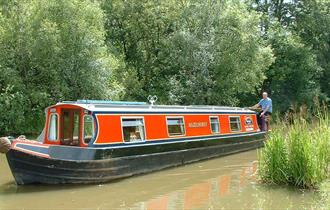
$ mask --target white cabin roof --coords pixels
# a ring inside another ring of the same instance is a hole
[[[246,108],[235,107],[221,106],[192,105],[188,106],[172,105],[153,105],[142,102],[124,102],[110,101],[88,100],[80,100],[76,101],[66,101],[57,103],[56,106],[61,105],[72,105],[77,106],[92,112],[126,112],[130,113],[130,112],[134,113],[138,112],[138,113],[142,112],[151,113],[196,113],[194,112],[203,113],[218,113],[216,112],[223,113],[240,113],[255,114],[255,112]]]

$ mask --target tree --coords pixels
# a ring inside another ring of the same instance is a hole
[[[305,45],[311,48],[312,52],[316,55],[316,59],[319,65],[323,70],[322,74],[320,77],[320,82],[321,90],[325,97],[325,100],[329,101],[330,93],[330,27],[330,2],[326,0],[302,0],[297,2],[297,6],[295,10],[296,23],[292,27],[295,32],[300,36]]]
[[[1,73],[0,82],[0,101],[5,102],[0,104],[0,112],[5,113],[10,113],[10,115],[0,116],[0,132],[22,132],[35,130],[43,125],[43,109],[49,105],[61,100],[75,100],[81,98],[106,98],[110,96],[109,82],[111,62],[104,40],[104,20],[103,13],[98,4],[88,0],[81,1],[49,0],[51,1],[29,0],[17,1],[1,0],[1,6],[0,53],[0,69]],[[18,112],[12,112],[14,108]]]
[[[158,95],[162,103],[195,104],[237,104],[240,92],[247,92],[259,87],[263,78],[263,71],[272,63],[272,55],[271,51],[260,38],[258,26],[260,18],[256,12],[249,12],[246,5],[240,1],[231,2],[221,1],[202,1],[198,0],[177,2],[171,1],[120,1],[105,1],[103,7],[107,16],[107,40],[110,45],[116,46],[116,50],[123,55],[128,68],[133,71],[143,92],[139,94],[143,101],[149,93]]]
[[[252,6],[254,9],[263,13],[262,23],[263,37],[273,48],[276,59],[274,63],[266,73],[267,78],[264,82],[263,89],[268,90],[274,99],[275,106],[282,112],[286,111],[291,106],[298,107],[303,104],[308,105],[312,105],[313,99],[322,96],[322,90],[328,95],[327,85],[329,84],[326,76],[329,68],[327,66],[327,58],[329,54],[329,16],[327,12],[329,8],[329,3],[324,3],[327,1],[317,0],[298,0],[294,1],[272,0],[256,0]]]
[[[264,89],[269,91],[271,93],[275,106],[278,110],[283,112],[287,110],[290,106],[297,107],[301,105],[307,105],[309,106],[313,105],[313,99],[319,97],[320,92],[319,77],[322,72],[322,68],[320,68],[316,60],[316,58],[311,49],[304,44],[298,36],[291,34],[287,31],[279,28],[269,31],[269,41],[272,45],[276,59],[275,61],[266,73],[267,78],[264,82]]]

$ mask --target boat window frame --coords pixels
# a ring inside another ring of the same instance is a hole
[[[241,132],[242,130],[241,116],[239,115],[237,116],[229,116],[229,127],[231,132]],[[233,130],[231,126],[231,118],[235,118],[238,119],[239,125],[238,123],[239,127],[238,125],[239,129],[237,130]]]
[[[87,145],[94,139],[95,135],[95,123],[93,115],[84,113],[83,116],[82,132],[82,143],[85,145]],[[90,142],[86,143],[85,140],[85,118],[86,116],[90,116],[92,119],[92,126],[93,132],[92,136],[90,140]]]
[[[179,137],[186,136],[186,129],[184,116],[166,116],[166,123],[167,133],[169,137]],[[169,131],[168,122],[167,123],[168,119],[177,119],[180,118],[182,119],[183,129],[183,134],[175,135],[170,135]]]
[[[212,134],[217,134],[221,133],[221,128],[219,116],[209,116],[210,129]],[[213,132],[212,125],[212,121],[211,120],[212,118],[216,118],[217,119],[218,127],[218,132]]]
[[[61,128],[60,139],[60,143],[61,145],[78,147],[81,146],[82,139],[81,132],[81,110],[76,108],[75,109],[71,108],[63,108],[61,111],[61,123],[60,130]],[[64,117],[65,117],[64,113],[67,112],[69,113],[69,122],[72,123],[72,129],[70,124],[70,132],[71,130],[70,138],[72,133],[72,139],[68,139],[72,141],[70,142],[73,143],[74,141],[74,128],[75,124],[74,119],[75,114],[79,115],[78,116],[78,136],[77,134],[78,139],[77,144],[67,144],[63,143],[65,142],[64,137],[65,133],[64,131],[65,127]],[[71,115],[72,112],[72,117]]]
[[[59,123],[59,114],[57,113],[50,113],[49,117],[48,126],[47,137],[48,141],[54,142],[58,142],[60,138],[59,137],[60,126],[59,125],[60,121]],[[55,117],[56,115],[57,121],[56,119],[57,123],[57,126],[56,133],[57,131],[56,135],[56,139],[52,139],[48,138],[50,137],[50,128],[51,130],[50,126],[53,114]]]
[[[144,116],[121,116],[120,120],[121,124],[120,126],[121,126],[122,141],[124,144],[128,144],[137,143],[146,142],[147,136],[145,122]],[[124,138],[124,131],[123,120],[125,120],[126,119],[142,119],[143,125],[144,129],[143,127],[144,135],[144,139],[138,140],[140,141],[132,141],[126,142]]]

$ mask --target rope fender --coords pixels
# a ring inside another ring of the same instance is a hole
[[[0,140],[0,153],[4,153],[4,154],[8,152],[11,148],[11,141],[6,137],[1,137]]]

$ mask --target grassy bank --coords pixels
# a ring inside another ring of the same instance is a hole
[[[300,117],[297,117],[292,124],[284,123],[277,127],[268,135],[268,139],[264,147],[259,153],[259,177],[264,182],[274,184],[284,184],[296,186],[300,188],[319,188],[320,184],[329,178],[330,156],[330,124],[328,114],[322,114],[313,121],[313,123],[307,123],[305,119]]]

